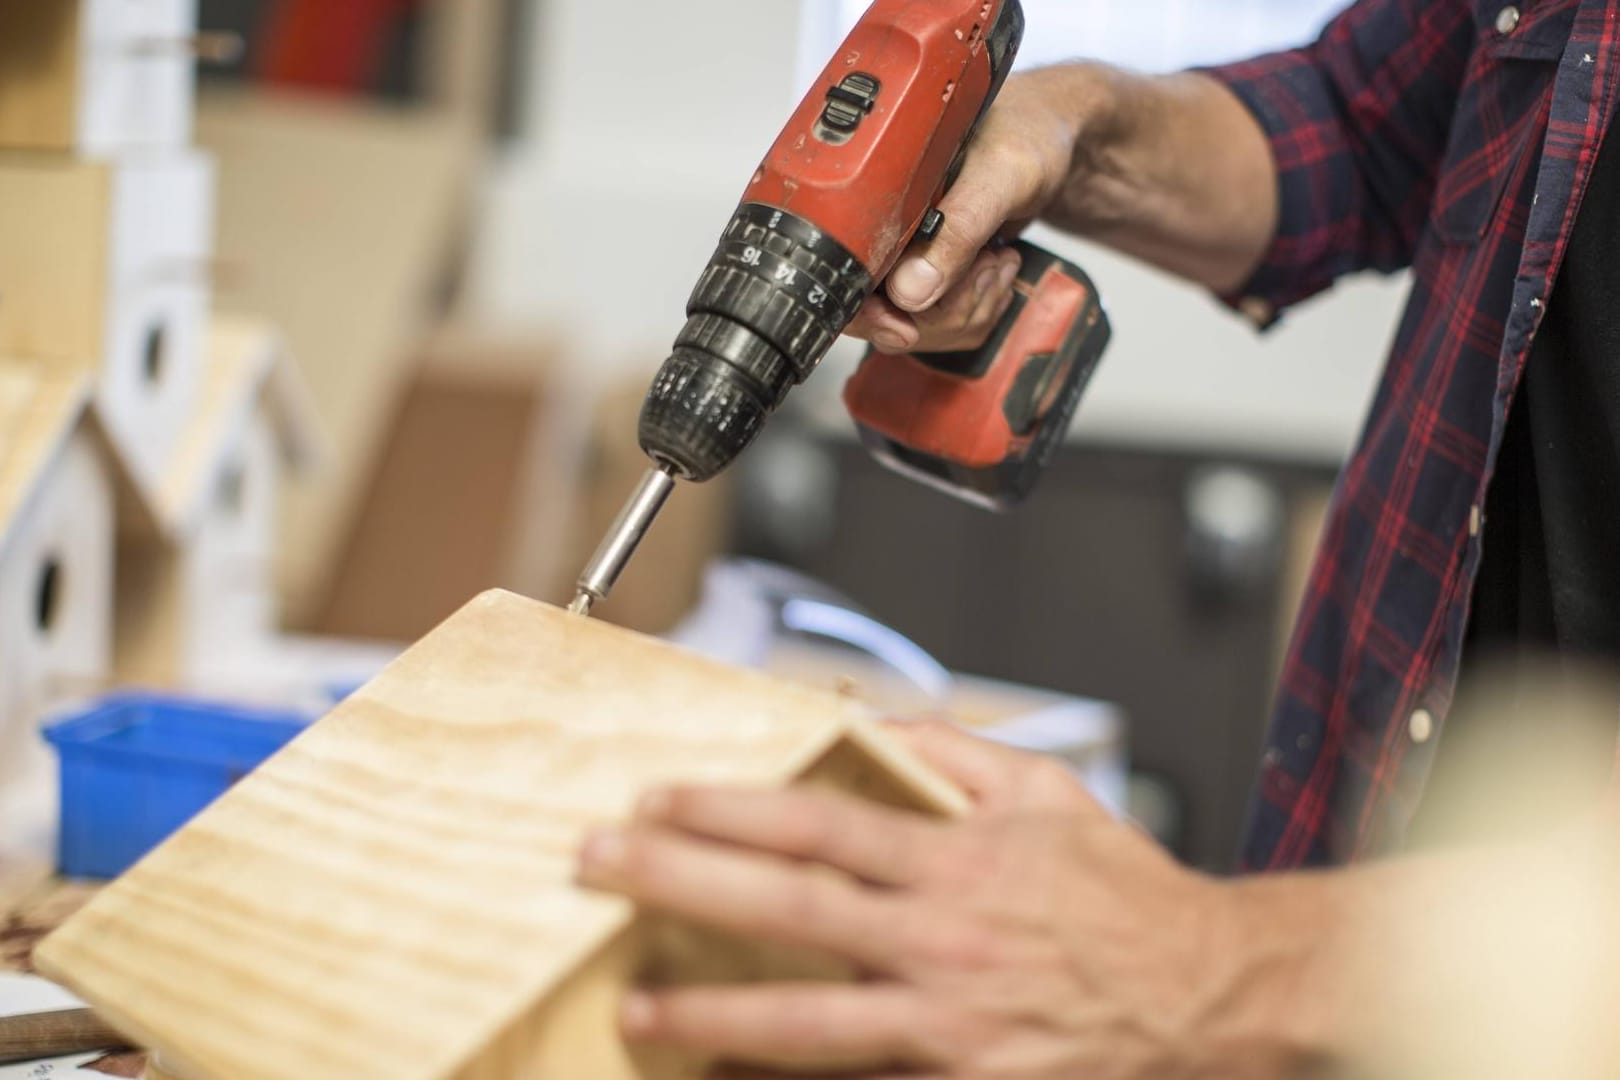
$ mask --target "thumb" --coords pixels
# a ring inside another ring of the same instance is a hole
[[[974,177],[968,167],[938,206],[945,220],[934,240],[912,244],[888,278],[887,290],[895,305],[907,312],[923,312],[931,307],[963,278],[981,252],[1000,231],[1013,207],[998,184],[984,176]]]

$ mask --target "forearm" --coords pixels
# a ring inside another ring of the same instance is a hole
[[[1257,120],[1222,83],[1198,72],[1146,77],[1098,64],[1079,63],[1046,69],[1031,75],[1055,106],[1072,117],[1076,126],[1075,152],[1070,175],[1043,215],[1046,220],[1217,290],[1229,291],[1245,281],[1269,246],[1277,225],[1277,174],[1268,142]]]
[[[1232,885],[1233,932],[1210,998],[1208,1042],[1245,1051],[1261,1068],[1250,1075],[1411,1077],[1553,1075],[1594,1079],[1620,1049],[1604,1006],[1620,991],[1615,911],[1620,911],[1620,878],[1615,867],[1620,835],[1609,818],[1580,827],[1540,847],[1482,849],[1460,854],[1399,859],[1338,872],[1257,877]]]

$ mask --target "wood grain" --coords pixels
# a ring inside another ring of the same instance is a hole
[[[421,1080],[547,1077],[697,1077],[703,1062],[633,1059],[615,1036],[614,1005],[626,982],[650,964],[667,979],[749,977],[775,971],[840,972],[797,958],[712,940],[694,949],[682,930],[637,923],[627,902],[573,886],[573,865],[584,829],[626,817],[640,791],[667,781],[699,781],[776,786],[807,778],[933,813],[960,812],[964,797],[892,745],[862,706],[833,695],[721,666],[640,636],[505,593],[490,592],[472,602],[98,897],[37,950],[38,963],[140,1044],[158,1052],[174,1080],[344,1080],[359,1075]]]

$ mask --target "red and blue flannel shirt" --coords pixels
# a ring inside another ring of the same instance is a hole
[[[1336,863],[1398,847],[1419,800],[1454,690],[1480,548],[1482,507],[1512,399],[1614,107],[1620,67],[1620,0],[1358,0],[1311,46],[1213,70],[1259,119],[1270,140],[1280,179],[1279,233],[1258,272],[1234,302],[1263,322],[1350,272],[1412,267],[1412,292],[1360,440],[1341,475],[1281,680],[1243,854],[1243,865],[1256,870]]]

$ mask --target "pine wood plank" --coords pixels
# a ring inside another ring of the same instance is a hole
[[[585,828],[624,818],[641,790],[670,780],[782,785],[801,778],[864,791],[872,797],[941,814],[963,810],[962,796],[903,754],[855,701],[718,665],[635,634],[505,593],[490,592],[472,602],[98,897],[37,951],[40,968],[75,990],[135,1041],[159,1053],[174,1080],[346,1080],[358,1075],[425,1080],[558,1076],[604,1078],[697,1076],[701,1062],[631,1059],[614,1034],[613,1006],[627,979],[650,963],[667,979],[730,978],[793,969],[844,975],[801,958],[721,941],[675,926],[636,922],[626,902],[572,885],[576,849]]]

